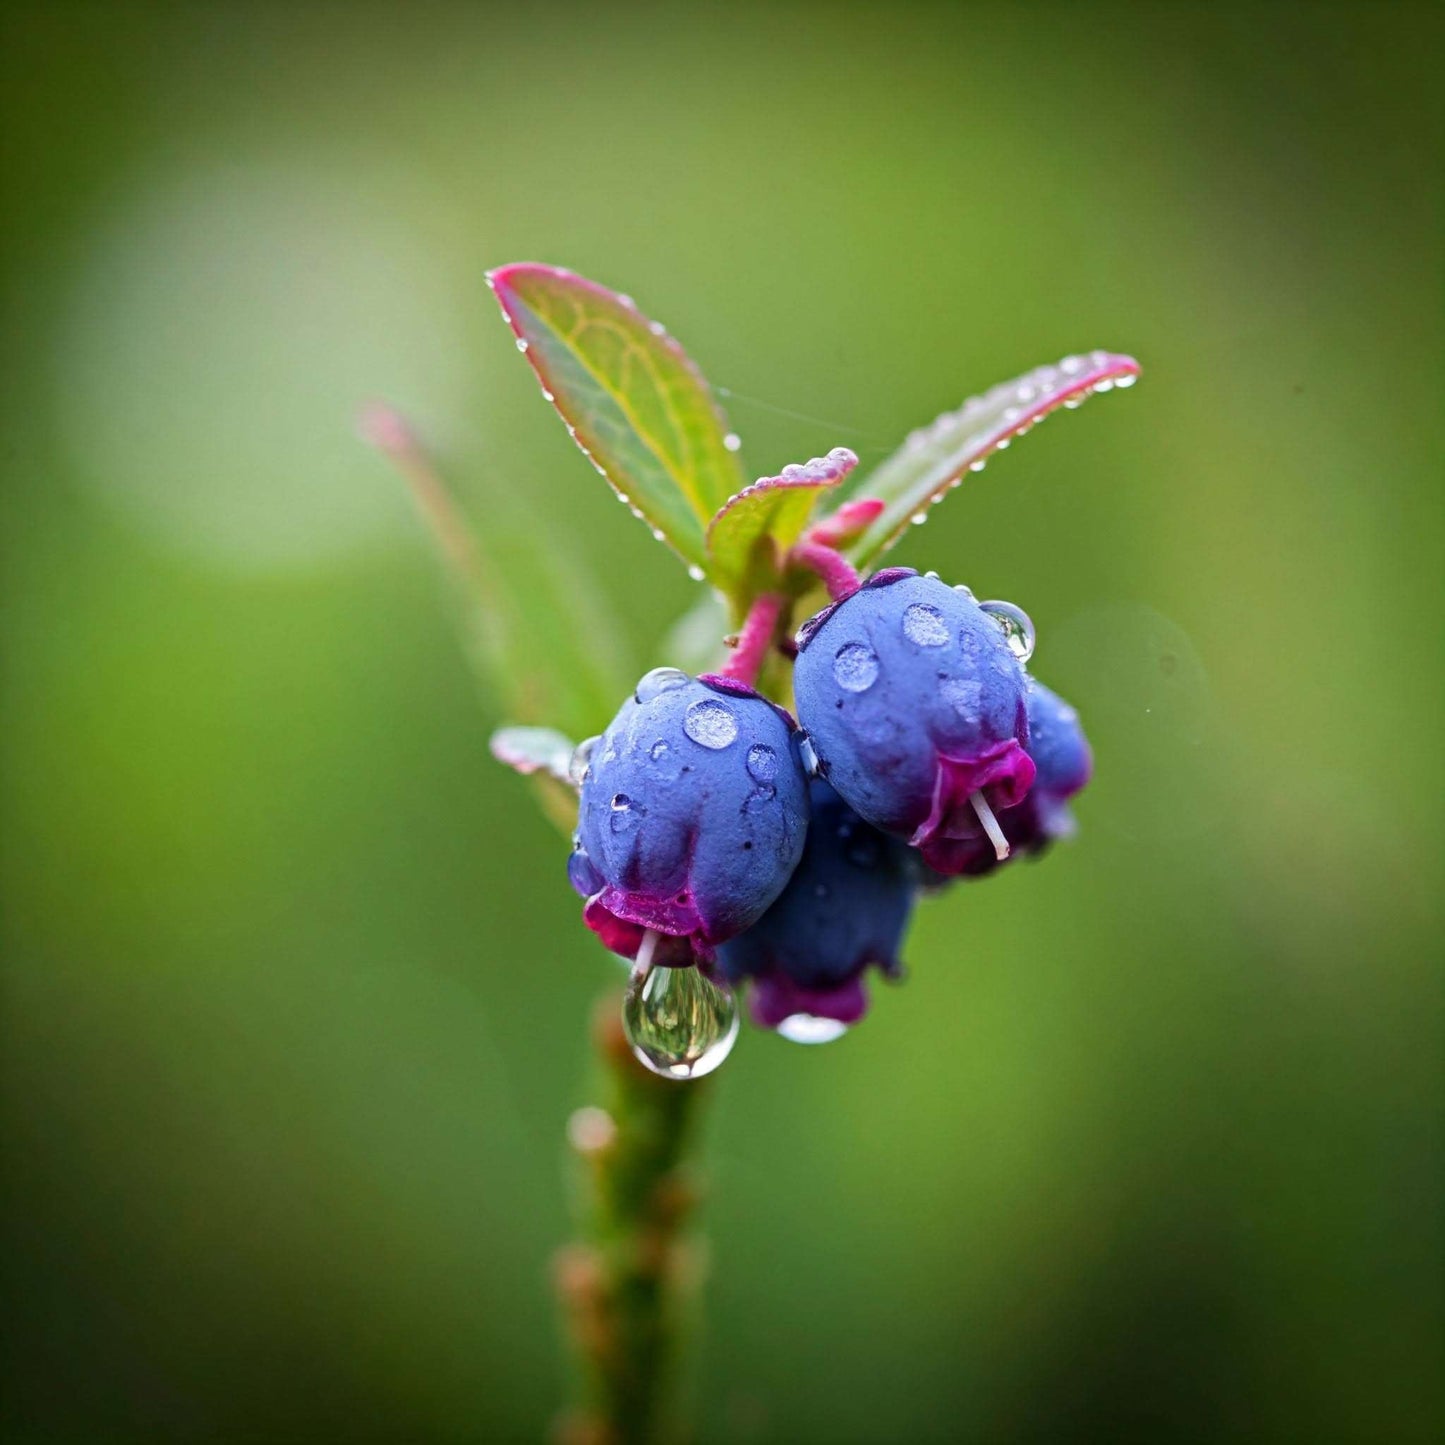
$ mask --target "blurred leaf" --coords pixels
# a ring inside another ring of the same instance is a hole
[[[861,567],[896,543],[912,521],[920,520],[950,487],[959,485],[965,472],[982,470],[985,460],[1060,406],[1075,408],[1091,394],[1131,385],[1139,373],[1138,363],[1130,357],[1097,350],[1085,356],[1070,356],[1055,366],[1044,366],[995,387],[912,434],[903,446],[856,486],[856,496],[881,499],[886,506],[849,553]]]
[[[693,569],[707,568],[704,526],[742,485],[742,474],[723,415],[699,370],[660,325],[645,318],[631,300],[567,271],[523,262],[490,272],[489,282],[547,397],[562,415],[573,437],[616,491]]]
[[[728,605],[722,594],[709,588],[689,610],[672,626],[662,643],[660,661],[694,675],[715,670],[721,666],[726,654],[723,639],[729,630]]]
[[[532,780],[538,803],[545,815],[565,834],[570,834],[577,822],[577,787],[570,774],[570,761],[576,745],[569,737],[549,727],[508,726],[495,731],[488,742],[494,758]]]
[[[485,528],[473,528],[406,419],[384,405],[374,405],[361,417],[361,435],[389,457],[403,475],[462,595],[470,653],[489,702],[499,711],[525,722],[561,727],[575,736],[587,735],[603,726],[636,678],[624,652],[624,633],[583,564],[571,556],[564,545],[500,501],[490,502]]]
[[[513,725],[501,728],[492,733],[489,744],[493,757],[525,776],[541,773],[547,774],[561,781],[570,782],[569,763],[576,746],[572,739],[552,728]]]
[[[738,602],[771,585],[783,555],[801,535],[821,494],[839,485],[859,461],[853,452],[842,447],[831,450],[826,457],[784,467],[778,476],[761,479],[731,497],[711,521],[706,540],[711,561],[710,574],[716,585]]]

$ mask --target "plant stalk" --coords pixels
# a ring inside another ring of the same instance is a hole
[[[569,1141],[578,1159],[577,1240],[558,1253],[556,1281],[578,1373],[577,1401],[558,1428],[560,1445],[673,1445],[686,1439],[677,1397],[678,1370],[689,1312],[701,1285],[701,1253],[685,1232],[701,1195],[687,1168],[688,1151],[711,1080],[681,1082],[658,1077],[636,1061],[622,1032],[618,998],[611,994],[598,1008],[592,1028],[597,1061],[596,1102],[576,1111],[568,1125]]]

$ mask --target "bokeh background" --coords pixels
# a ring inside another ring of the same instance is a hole
[[[639,670],[697,590],[571,449],[492,308],[482,271],[513,258],[563,263],[637,296],[723,386],[753,474],[845,443],[875,462],[909,429],[995,380],[1094,345],[1137,353],[1144,382],[1044,427],[942,506],[894,555],[1028,607],[1041,632],[1035,668],[1084,711],[1100,760],[1077,845],[921,909],[910,977],[844,1042],[812,1051],[748,1031],[720,1079],[709,1127],[711,1309],[696,1375],[702,1442],[1427,1440],[1442,1428],[1440,765],[1442,43],[1438,7],[1368,4],[699,7],[9,3],[3,14],[3,1053],[6,1439],[24,1441],[519,1441],[541,1438],[565,1384],[545,1276],[567,1227],[561,1131],[586,1086],[585,1016],[614,967],[580,930],[557,836],[485,748],[500,707],[467,670],[446,585],[400,484],[354,437],[357,404],[381,395],[418,419],[482,528],[528,527],[590,564]]]

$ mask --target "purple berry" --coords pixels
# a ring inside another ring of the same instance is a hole
[[[893,974],[899,970],[898,949],[911,912],[915,890],[914,857],[903,843],[867,825],[821,778],[810,783],[811,822],[802,859],[783,892],[755,925],[719,949],[718,960],[722,972],[734,982],[751,977],[750,1011],[759,1026],[774,1028],[793,1015],[806,1014],[848,1025],[862,1018],[868,1004],[862,976],[871,963]]]
[[[1088,783],[1092,768],[1092,755],[1075,710],[1041,683],[1030,678],[1026,699],[1030,730],[1029,752],[1036,766],[1035,782],[1023,802],[997,816],[1012,857],[1041,853],[1053,840],[1070,835],[1075,825],[1067,801]],[[979,877],[994,870],[1000,862],[993,847],[984,840],[961,840],[948,846],[952,867],[938,871]]]
[[[803,628],[794,679],[800,721],[807,731],[824,775],[844,800],[869,823],[918,847],[926,863],[941,872],[951,872],[959,840],[981,840],[993,816],[1022,802],[1033,781],[1035,766],[1027,751],[1026,676],[998,624],[967,594],[907,569],[887,569]]]
[[[646,675],[591,751],[580,791],[579,824],[567,873],[575,889],[587,899],[583,918],[609,949],[634,958],[648,928],[662,935],[652,958],[671,968],[711,959],[716,946],[752,925],[780,893],[802,854],[808,819],[807,785],[797,753],[797,731],[786,713],[744,685],[717,676],[692,679],[676,669],[660,668]]]

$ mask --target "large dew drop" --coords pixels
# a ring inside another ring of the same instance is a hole
[[[691,704],[684,716],[683,727],[688,737],[701,746],[714,750],[720,750],[732,744],[738,736],[738,724],[731,711],[721,701],[705,700]]]
[[[1006,644],[1020,663],[1027,663],[1033,654],[1035,646],[1035,632],[1033,623],[1026,613],[1014,604],[1004,601],[993,600],[980,603],[980,609],[989,615],[1004,633]]]
[[[875,652],[864,644],[853,642],[844,645],[836,655],[833,667],[834,678],[839,687],[849,692],[860,693],[870,688],[877,679],[879,671],[879,660]]]
[[[689,1081],[714,1071],[730,1054],[739,1031],[739,1016],[733,991],[713,983],[697,968],[638,967],[632,974],[621,1011],[624,1031],[635,1056],[646,1068],[665,1078]]]
[[[902,628],[906,638],[920,646],[933,647],[945,645],[949,640],[950,634],[948,626],[940,610],[928,604],[914,603],[905,610],[902,620]]]
[[[662,693],[687,684],[691,680],[686,673],[674,667],[658,667],[650,671],[641,678],[635,690],[635,698],[638,703],[646,703]]]

